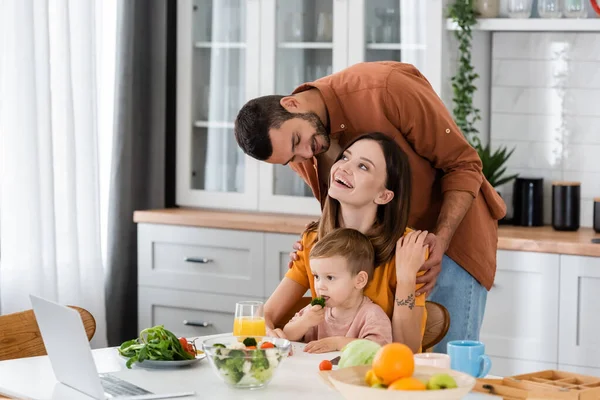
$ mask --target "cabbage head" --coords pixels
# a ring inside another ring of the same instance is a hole
[[[364,365],[369,365],[371,364],[376,353],[381,347],[380,345],[372,341],[364,339],[357,339],[346,345],[342,350],[340,360],[338,364],[338,368],[343,368]]]

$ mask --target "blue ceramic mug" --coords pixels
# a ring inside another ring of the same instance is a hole
[[[447,352],[450,357],[451,365],[451,369],[466,373],[476,378],[481,378],[486,376],[489,372],[491,368],[491,361],[487,355],[485,355],[485,345],[480,341],[460,340],[458,341],[452,341],[447,343]]]

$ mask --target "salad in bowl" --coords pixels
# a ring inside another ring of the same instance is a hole
[[[268,337],[249,337],[227,336],[205,340],[202,344],[202,348],[216,374],[227,384],[233,387],[254,389],[266,386],[272,379],[275,371],[291,350],[291,342],[285,339]]]

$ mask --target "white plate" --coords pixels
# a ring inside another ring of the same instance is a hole
[[[157,369],[166,368],[176,368],[194,364],[206,358],[206,353],[197,354],[195,359],[187,360],[170,361],[150,360],[145,360],[142,362],[136,362],[132,364],[132,366]],[[130,358],[123,356],[119,354],[119,356],[126,361]]]

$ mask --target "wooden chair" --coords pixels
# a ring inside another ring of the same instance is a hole
[[[43,340],[33,310],[26,310],[26,311],[0,316],[0,361],[4,360],[47,355]],[[82,308],[74,306],[68,306],[80,312],[88,339],[91,340],[94,335],[96,328],[96,322],[91,313]]]
[[[442,305],[438,303],[430,301],[426,301],[427,319],[424,336],[422,344],[422,351],[424,352],[429,351],[445,337],[450,325],[450,316],[446,308]],[[300,310],[310,303],[312,299],[309,297],[302,297],[289,312],[284,315],[275,325],[276,328],[281,328]]]
[[[425,352],[432,351],[434,346],[440,342],[441,342],[447,333],[450,325],[450,316],[448,310],[442,305],[438,303],[430,301],[426,301],[427,319],[422,345],[422,351]]]

